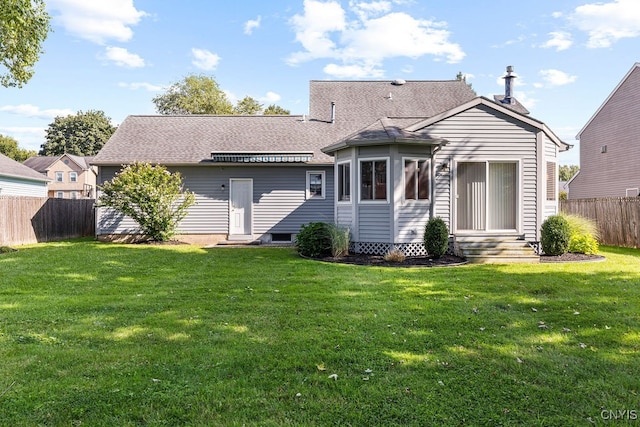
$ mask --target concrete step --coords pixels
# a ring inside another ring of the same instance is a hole
[[[528,243],[517,236],[483,235],[477,235],[473,236],[455,236],[455,242],[456,246],[464,257],[471,263],[535,263],[539,262],[539,257]]]

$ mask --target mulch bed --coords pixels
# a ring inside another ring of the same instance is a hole
[[[440,267],[466,264],[468,262],[463,258],[452,255],[444,255],[437,259],[432,257],[424,256],[406,257],[404,261],[398,262],[386,261],[383,256],[377,255],[355,254],[339,257],[328,257],[312,258],[314,259],[326,262],[371,266],[394,267]]]
[[[599,255],[591,255],[575,253],[564,253],[566,254],[556,256],[548,255],[544,255],[540,256],[540,263],[556,263],[579,262],[591,262],[604,261],[606,257]]]

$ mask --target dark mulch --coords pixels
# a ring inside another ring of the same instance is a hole
[[[556,256],[548,255],[540,255],[540,263],[554,263],[577,262],[587,262],[604,261],[606,257],[599,255],[591,255],[575,253],[564,253],[566,254]]]
[[[339,257],[330,257],[313,258],[321,261],[328,262],[349,264],[371,266],[394,267],[439,267],[465,264],[467,261],[463,258],[452,255],[444,255],[437,259],[432,257],[424,256],[406,257],[404,261],[398,262],[386,261],[383,256],[377,255],[355,254]]]

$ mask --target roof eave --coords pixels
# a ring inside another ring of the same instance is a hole
[[[373,146],[398,144],[409,145],[416,145],[439,146],[446,145],[449,141],[445,139],[423,139],[397,137],[393,138],[388,138],[372,140],[352,140],[342,141],[320,149],[324,153],[330,155],[342,149],[353,147],[366,146]]]

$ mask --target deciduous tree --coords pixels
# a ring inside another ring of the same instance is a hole
[[[159,114],[172,115],[195,114],[222,115],[238,114],[242,115],[273,114],[289,114],[289,111],[275,105],[270,105],[263,113],[263,105],[254,98],[247,96],[237,102],[235,107],[230,101],[215,79],[205,75],[189,75],[182,80],[172,84],[166,92],[153,98],[152,102],[156,105],[156,109]]]
[[[290,111],[283,108],[277,105],[274,104],[270,104],[264,111],[264,115],[289,115]]]
[[[249,96],[245,96],[243,99],[238,101],[234,109],[234,113],[241,115],[255,115],[261,112],[263,105],[253,98]]]
[[[0,75],[0,84],[5,87],[22,87],[34,74],[34,66],[43,50],[42,45],[47,36],[50,29],[49,21],[50,17],[45,9],[45,4],[43,0],[1,0],[0,5],[0,67],[6,71]]]
[[[196,202],[194,194],[183,188],[182,178],[179,172],[170,173],[165,167],[146,163],[134,163],[124,167],[111,181],[107,181],[100,187],[101,193],[98,203],[99,206],[108,206],[130,217],[138,223],[144,234],[157,241],[167,241],[173,236],[180,221],[186,216],[188,208]]]
[[[216,115],[233,114],[234,110],[233,106],[225,94],[220,88],[217,82],[211,77],[203,75],[190,75],[170,86],[166,93],[157,96],[152,99],[158,113],[169,115],[192,114],[211,114]]]
[[[116,130],[116,127],[111,124],[111,119],[105,115],[104,111],[95,110],[91,110],[86,112],[79,111],[76,115],[69,115],[65,117],[56,117],[46,130],[46,142],[41,145],[40,155],[54,156],[61,155],[65,153],[83,156],[92,156],[98,153],[98,152]]]
[[[579,166],[575,165],[563,165],[559,166],[559,180],[562,181],[569,181],[579,170]]]
[[[0,135],[0,152],[8,157],[13,159],[19,162],[22,162],[30,157],[37,155],[36,151],[32,150],[23,149],[19,147],[17,140],[13,138],[8,136]]]

